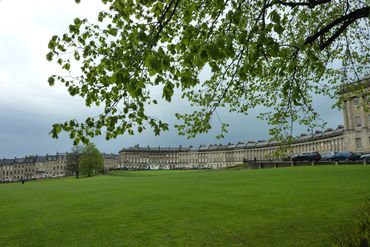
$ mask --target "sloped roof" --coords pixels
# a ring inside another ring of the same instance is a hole
[[[272,141],[261,140],[257,141],[239,142],[236,144],[229,143],[227,144],[219,144],[201,145],[197,148],[198,147],[181,147],[183,146],[175,147],[148,147],[140,147],[137,145],[133,147],[124,148],[119,152],[130,151],[145,151],[156,152],[154,151],[167,152],[191,151],[195,152],[198,151],[202,152],[207,151],[226,150],[243,149],[250,149],[254,148],[276,146],[280,144],[276,141]],[[329,138],[334,136],[343,135],[344,131],[343,125],[339,125],[336,129],[329,128],[323,131],[317,130],[312,134],[302,134],[296,137],[293,143],[307,142],[317,140],[323,138]]]

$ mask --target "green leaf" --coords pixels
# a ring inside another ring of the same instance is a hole
[[[275,24],[274,27],[274,31],[279,34],[281,34],[285,31],[284,30],[283,26],[279,24]]]
[[[278,11],[274,10],[270,13],[270,16],[271,20],[275,23],[280,23],[281,17],[280,19],[280,15],[276,12]]]
[[[174,85],[172,83],[168,82],[164,85],[163,92],[162,96],[166,101],[171,102],[171,99],[173,95],[174,91]]]
[[[65,63],[62,68],[68,71],[70,70],[70,64],[69,63]]]
[[[48,52],[50,53],[47,53],[46,58],[48,61],[52,61],[53,57],[53,53],[52,52]]]
[[[48,82],[50,86],[53,86],[55,84],[55,80],[54,76],[50,76],[48,79]]]

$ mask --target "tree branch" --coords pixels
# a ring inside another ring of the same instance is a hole
[[[311,9],[319,5],[331,2],[331,0],[309,0],[306,2],[287,2],[279,0],[275,1],[273,1],[273,2],[267,5],[267,8],[272,6],[278,4],[291,7],[292,8],[298,7],[299,6],[303,6],[311,8]]]
[[[341,27],[325,42],[319,44],[320,50],[324,49],[332,43],[339,35],[345,31],[348,26],[354,22],[359,19],[368,17],[370,14],[370,7],[364,7],[356,10],[335,20],[327,25],[319,31],[312,35],[306,38],[306,39],[303,45],[311,44],[315,42],[318,38],[322,37],[333,28],[338,25],[342,23],[343,23]]]

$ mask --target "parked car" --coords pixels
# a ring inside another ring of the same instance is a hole
[[[359,156],[354,153],[350,152],[333,152],[335,153],[326,160],[332,161],[347,160],[345,161],[351,160],[355,160],[359,159]]]
[[[333,156],[335,153],[336,152],[328,152],[324,153],[321,153],[321,160],[325,160],[323,161],[329,160],[329,158]]]
[[[370,160],[370,154],[369,153],[367,154],[362,154],[360,157],[361,160],[368,160],[366,161]]]
[[[291,157],[289,156],[284,156],[283,158],[282,156],[282,161],[291,161]]]
[[[321,155],[317,152],[305,152],[303,153],[299,153],[292,156],[291,161],[295,162],[304,161],[319,161],[321,157]]]

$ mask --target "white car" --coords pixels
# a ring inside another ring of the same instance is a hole
[[[360,159],[363,160],[370,160],[370,153],[368,154],[364,154],[360,156]]]

